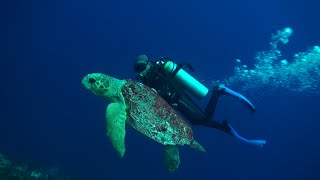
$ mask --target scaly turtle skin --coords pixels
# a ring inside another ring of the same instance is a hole
[[[89,74],[83,78],[82,82],[85,87],[97,95],[105,98],[111,102],[107,107],[106,114],[107,134],[113,146],[122,158],[125,152],[125,123],[127,123],[136,130],[154,140],[164,145],[165,157],[165,163],[169,171],[173,171],[177,169],[180,163],[179,152],[176,145],[186,145],[200,151],[205,152],[204,148],[194,140],[192,129],[171,106],[167,103],[152,89],[140,83],[130,80],[121,80],[99,73],[92,73],[94,74]]]

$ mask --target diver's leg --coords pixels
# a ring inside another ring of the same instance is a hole
[[[213,86],[212,91],[212,95],[205,109],[205,113],[208,118],[209,119],[213,119],[211,118],[215,115],[214,114],[218,100],[218,99],[221,95],[228,94],[232,96],[236,97],[243,101],[250,109],[253,113],[255,110],[255,106],[244,96],[234,91],[222,84],[217,85]]]
[[[227,120],[225,120],[221,123],[214,121],[210,121],[206,126],[208,127],[215,128],[229,134],[230,135],[240,140],[241,141],[251,144],[256,146],[261,147],[266,144],[266,140],[249,140],[239,135],[233,128]]]
[[[253,113],[255,111],[255,107],[246,97],[239,93],[234,91],[222,84],[219,84],[219,90],[223,92],[225,93],[223,94],[228,94],[232,96],[236,97],[243,101],[249,108]]]
[[[207,122],[208,121],[206,115],[202,112],[201,108],[194,103],[191,99],[186,96],[181,96],[175,100],[176,106],[175,108],[186,118],[190,121],[189,122],[193,124],[194,125],[205,125]]]
[[[212,90],[212,95],[208,103],[205,108],[205,111],[204,111],[206,115],[208,120],[211,121],[211,120],[214,115],[214,114],[218,100],[218,99],[223,93],[220,89],[218,85],[215,85]]]
[[[231,129],[223,123],[222,123],[214,120],[210,121],[204,126],[217,129],[226,133],[232,136]]]

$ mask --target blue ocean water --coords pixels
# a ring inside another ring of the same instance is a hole
[[[265,84],[248,78],[245,84],[239,82],[234,71],[236,65],[235,60],[239,59],[251,69],[255,70],[257,53],[269,50],[273,35],[285,28],[290,27],[294,32],[288,43],[279,45],[283,59],[293,62],[297,53],[304,52],[303,57],[311,51],[315,54],[320,42],[319,8],[320,3],[315,0],[296,1],[280,0],[249,0],[241,1],[229,0],[218,2],[201,0],[195,1],[148,1],[144,0],[130,1],[92,0],[38,1],[13,1],[1,2],[0,21],[0,52],[1,88],[0,153],[21,160],[30,161],[41,166],[55,166],[65,173],[78,179],[213,179],[221,180],[242,179],[319,179],[320,146],[319,117],[320,94],[319,61],[317,56],[299,59],[304,62],[313,62],[310,69],[310,63],[301,63],[293,69],[279,68],[289,75],[301,72],[304,81],[312,79],[312,89],[304,88],[295,88],[281,85],[287,83],[300,87],[302,81],[288,78],[280,78]],[[104,115],[107,102],[92,95],[82,87],[81,80],[84,75],[93,72],[101,72],[125,79],[134,78],[133,65],[134,56],[144,53],[155,59],[161,56],[169,57],[178,62],[190,62],[196,70],[193,75],[207,85],[217,81],[227,81],[229,86],[247,96],[255,104],[257,111],[252,115],[238,100],[224,96],[219,103],[216,114],[217,119],[228,119],[236,130],[242,135],[249,138],[266,139],[268,143],[261,149],[239,142],[235,139],[214,129],[194,127],[195,138],[206,148],[207,153],[201,153],[187,147],[180,147],[181,162],[179,170],[172,174],[168,173],[163,166],[163,153],[162,146],[127,127],[126,139],[127,151],[124,158],[120,159],[113,149],[106,135]],[[271,68],[277,70],[276,66]]]

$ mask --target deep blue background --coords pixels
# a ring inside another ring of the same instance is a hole
[[[232,74],[235,59],[239,58],[248,64],[253,64],[255,53],[267,48],[272,33],[287,26],[293,28],[294,34],[286,48],[289,53],[301,52],[314,45],[320,45],[319,32],[320,4],[315,0],[294,1],[272,0],[248,0],[244,1],[230,0],[221,1],[187,0],[183,1],[171,0],[154,1],[146,0],[125,0],[113,1],[109,0],[21,1],[1,1],[0,47],[1,89],[0,152],[17,159],[30,161],[45,166],[55,166],[72,176],[97,179],[158,179],[223,179],[320,179],[319,169],[320,165],[319,96],[309,96],[279,95],[275,92],[258,97],[250,96],[253,92],[244,92],[255,104],[258,110],[253,116],[238,102],[229,98],[223,98],[217,110],[217,118],[227,118],[240,133],[247,137],[256,138],[266,138],[269,142],[262,150],[240,143],[226,134],[210,129],[195,126],[195,137],[207,149],[208,153],[200,153],[186,147],[181,148],[181,165],[179,171],[172,175],[168,174],[163,167],[161,146],[128,128],[127,140],[127,152],[124,159],[120,159],[112,148],[105,134],[104,112],[107,103],[87,92],[80,83],[85,74],[93,72],[102,72],[122,78],[135,77],[132,70],[133,58],[140,53],[145,53],[154,58],[164,56],[173,58],[178,62],[190,62],[197,70],[196,74],[207,79],[216,80]],[[232,87],[240,91],[241,87]]]

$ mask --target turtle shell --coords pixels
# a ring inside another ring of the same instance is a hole
[[[160,143],[164,145],[187,145],[191,144],[194,140],[193,136],[193,132],[191,128],[187,122],[183,120],[181,116],[163,99],[153,90],[147,86],[141,83],[131,80],[127,80],[127,82],[121,89],[123,96],[125,99],[127,115],[127,123],[131,125],[135,129],[141,133]]]

